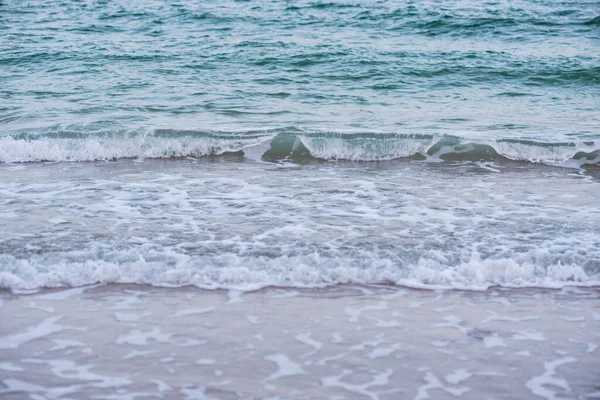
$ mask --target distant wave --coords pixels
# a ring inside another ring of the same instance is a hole
[[[0,137],[0,163],[103,161],[131,158],[177,158],[215,156],[234,153],[240,156],[250,156],[269,162],[287,161],[298,162],[313,160],[383,161],[401,159],[409,159],[439,162],[450,161],[517,161],[574,167],[585,165],[600,164],[600,140],[587,140],[556,142],[525,139],[503,138],[491,140],[477,140],[448,135],[411,134],[376,132],[343,132],[309,131],[296,128],[275,129],[238,132],[162,129],[155,129],[89,132],[62,130],[35,134],[23,133]]]

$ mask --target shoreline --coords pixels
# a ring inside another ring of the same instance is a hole
[[[514,286],[492,285],[482,289],[472,288],[451,287],[439,285],[416,285],[388,283],[357,283],[353,282],[326,284],[319,286],[305,287],[301,286],[267,285],[249,289],[243,289],[239,287],[216,287],[212,288],[191,284],[177,285],[142,283],[124,282],[95,282],[95,283],[76,286],[44,287],[31,289],[15,290],[5,287],[0,287],[0,295],[24,296],[41,295],[70,291],[76,292],[99,288],[131,289],[150,290],[154,289],[177,290],[192,290],[222,293],[233,291],[245,294],[258,293],[271,290],[284,290],[310,292],[327,290],[361,288],[370,289],[388,289],[435,292],[484,293],[490,291],[516,292],[529,291],[553,291],[551,292],[586,290],[600,290],[600,284],[593,282],[586,284],[573,284],[563,283],[563,286],[537,286],[533,285],[527,286]]]

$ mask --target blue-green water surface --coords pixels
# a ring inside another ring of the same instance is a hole
[[[556,163],[583,156],[597,162],[600,134],[600,8],[597,1],[522,0],[509,2],[437,1],[221,1],[217,2],[107,1],[0,1],[0,162],[85,160],[142,157],[196,156],[238,150],[283,134],[295,137],[317,158],[367,160],[434,154],[447,145],[484,145],[483,153],[498,153],[511,159]],[[314,136],[321,140],[314,151]]]

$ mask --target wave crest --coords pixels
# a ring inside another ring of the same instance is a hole
[[[284,255],[274,258],[240,256],[235,254],[223,254],[212,256],[193,257],[167,250],[159,253],[135,254],[114,254],[114,259],[96,259],[91,253],[84,257],[64,257],[60,261],[19,259],[7,254],[0,255],[0,289],[9,289],[15,292],[58,287],[74,287],[98,283],[119,283],[148,284],[158,286],[180,286],[193,285],[207,289],[223,289],[254,290],[268,286],[310,288],[323,287],[341,284],[388,284],[428,289],[485,290],[494,286],[515,288],[524,287],[557,288],[568,286],[600,286],[600,276],[577,264],[564,264],[556,260],[545,266],[514,258],[496,259],[482,259],[477,255],[456,265],[452,265],[427,257],[422,257],[415,263],[401,266],[389,259],[373,257],[358,263],[356,259],[342,256],[333,258],[323,257],[316,254],[298,255]]]
[[[233,153],[249,155],[249,148],[258,148],[259,158],[264,161],[277,162],[283,160],[298,162],[314,159],[326,160],[377,161],[408,159],[435,161],[518,161],[577,167],[587,164],[600,164],[600,142],[595,140],[564,142],[549,142],[524,139],[501,138],[493,140],[478,140],[448,135],[409,134],[382,132],[342,132],[308,131],[294,128],[234,132],[160,129],[113,132],[97,132],[57,131],[38,134],[19,134],[0,137],[0,163],[42,162],[46,161],[59,162],[115,160],[126,158],[175,158],[212,156]]]

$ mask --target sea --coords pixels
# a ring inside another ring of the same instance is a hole
[[[600,399],[600,4],[597,0],[241,0],[0,0],[0,397],[4,399],[224,400],[579,399]]]
[[[0,5],[0,287],[18,293],[102,283],[141,284],[249,291],[266,287],[321,288],[343,284],[379,284],[426,289],[551,288],[600,286],[600,8],[597,0],[431,1],[333,0],[178,1],[128,0],[1,0]]]

